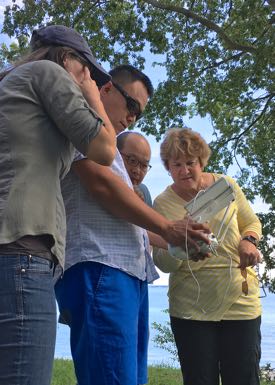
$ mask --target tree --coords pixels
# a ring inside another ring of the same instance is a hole
[[[24,50],[32,28],[50,23],[58,23],[74,27],[87,38],[97,57],[113,66],[123,62],[129,62],[143,69],[145,61],[145,51],[149,52],[155,60],[154,66],[166,69],[166,79],[158,84],[154,98],[147,111],[145,117],[139,124],[143,131],[154,134],[158,140],[168,127],[175,125],[180,126],[184,124],[184,117],[198,114],[203,117],[207,115],[211,117],[215,139],[211,144],[213,151],[210,170],[225,172],[234,163],[240,165],[240,171],[235,175],[251,201],[258,195],[271,206],[269,213],[260,215],[264,225],[265,238],[261,246],[268,268],[274,268],[274,258],[275,246],[269,242],[275,235],[274,230],[275,152],[274,108],[275,86],[274,66],[275,62],[274,0],[229,0],[189,0],[184,2],[177,0],[124,0],[72,0],[25,0],[22,6],[13,0],[13,4],[6,8],[3,32],[18,38],[20,50]],[[192,94],[194,102],[187,106],[187,99]],[[275,291],[275,282],[269,279],[270,288]]]

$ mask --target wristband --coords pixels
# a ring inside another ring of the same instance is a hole
[[[254,237],[250,235],[246,236],[245,235],[242,239],[242,240],[246,240],[253,244],[255,247],[258,247],[258,240]]]

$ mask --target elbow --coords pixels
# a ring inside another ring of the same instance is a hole
[[[103,166],[110,166],[112,163],[115,157],[116,153],[116,147],[114,147],[114,148],[110,146],[110,148],[106,148],[102,153],[96,153],[93,151],[88,151],[87,154],[87,158]]]
[[[103,166],[110,166],[112,163],[115,157],[116,153],[116,137],[110,135],[108,139],[101,137],[100,139],[98,136],[97,140],[92,141],[89,146],[86,155],[88,159],[93,161]]]

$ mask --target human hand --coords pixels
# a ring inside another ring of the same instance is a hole
[[[206,251],[201,252],[201,246],[195,241],[201,241],[207,244],[210,244],[210,241],[207,235],[211,233],[211,232],[207,224],[201,224],[194,221],[190,218],[186,218],[176,221],[171,221],[171,227],[166,234],[162,235],[165,240],[172,246],[180,246],[184,251],[186,248],[186,242],[188,248],[194,249],[198,252],[192,252],[192,260],[197,261],[210,255]]]
[[[93,107],[100,101],[100,93],[95,81],[91,78],[91,74],[88,68],[88,67],[82,65],[82,67],[81,71],[76,66],[71,66],[69,73],[75,82],[80,88],[84,97],[87,101],[90,106]],[[77,60],[76,63],[78,63]]]
[[[238,249],[240,260],[239,268],[243,269],[249,266],[254,266],[261,262],[261,255],[259,251],[256,246],[252,243],[244,239],[240,241]]]

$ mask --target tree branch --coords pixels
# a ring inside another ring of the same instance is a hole
[[[198,22],[202,25],[208,28],[208,29],[216,32],[226,44],[228,49],[241,51],[246,52],[255,53],[257,50],[257,48],[253,46],[249,46],[240,44],[234,41],[225,33],[223,29],[216,24],[210,20],[201,16],[186,8],[180,7],[165,3],[161,3],[156,0],[144,0],[144,2],[153,6],[154,7],[182,14],[188,18],[190,18]]]
[[[235,141],[234,151],[235,151],[238,145],[238,143],[241,137],[253,127],[262,117],[265,113],[268,107],[270,102],[273,98],[275,95],[273,93],[269,95],[264,107],[259,115],[255,118],[251,124],[247,127],[238,135],[233,137],[222,143],[222,147],[223,146],[227,144],[231,141]]]
[[[233,59],[237,59],[243,55],[245,53],[241,52],[239,53],[231,56],[226,59],[222,60],[218,62],[214,62],[213,64],[203,68],[203,69],[198,73],[201,74],[205,71],[210,69],[219,67],[219,66],[228,62],[232,60]]]

